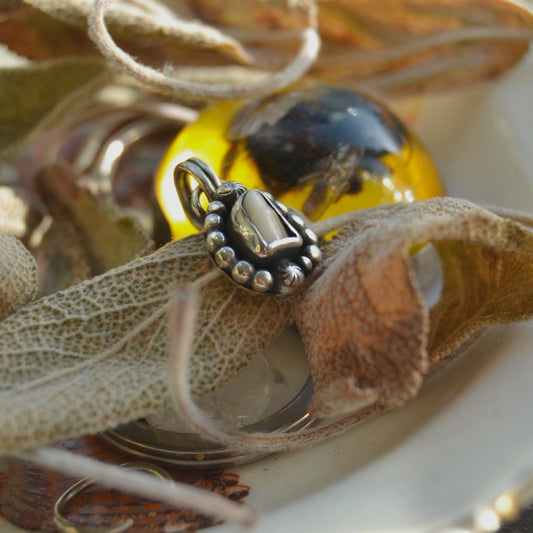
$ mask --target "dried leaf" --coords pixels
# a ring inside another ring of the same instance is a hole
[[[4,7],[0,6],[0,41],[13,51],[34,61],[42,61],[52,59],[76,57],[97,58],[100,54],[86,32],[86,17],[90,4],[86,2],[82,5],[69,2],[34,2],[35,7],[19,0],[12,0],[9,6]],[[164,25],[157,24],[157,18],[139,17],[135,20],[122,18],[122,8],[119,2],[115,2],[110,11],[112,31],[120,45],[134,56],[145,62],[161,68],[170,63],[180,65],[222,65],[228,63],[228,55],[238,63],[247,63],[248,59],[241,46],[230,37],[226,37],[221,43],[210,46],[202,44],[199,36],[196,43],[184,43],[178,30],[179,24],[171,22],[177,17],[181,19],[181,11],[170,17],[164,17]]]
[[[323,52],[313,72],[317,76],[355,88],[359,82],[367,88],[384,90],[395,94],[455,87],[500,75],[519,61],[527,51],[533,36],[533,14],[529,6],[510,0],[433,0],[429,2],[422,0],[384,0],[376,10],[371,0],[320,1],[320,27],[324,42]]]
[[[374,0],[318,0],[318,19],[322,45],[321,53],[310,73],[314,78],[357,89],[363,87],[394,94],[443,89],[498,76],[514,65],[525,53],[533,36],[533,15],[530,5],[508,0],[383,0],[377,9]],[[200,19],[224,28],[229,33],[238,37],[256,61],[257,67],[272,68],[284,63],[294,51],[296,34],[305,24],[305,11],[289,10],[287,1],[267,2],[226,2],[222,0],[184,0]]]
[[[518,62],[526,52],[533,37],[533,13],[529,5],[512,0],[383,0],[378,11],[371,0],[318,0],[319,28],[323,43],[321,53],[311,72],[314,78],[350,87],[377,90],[393,95],[455,87],[500,75]],[[178,71],[181,79],[192,81],[215,78],[226,83],[237,80],[242,82],[263,77],[267,71],[279,70],[289,63],[299,48],[301,30],[309,25],[314,13],[312,0],[263,2],[211,0],[181,0],[168,7],[164,2],[152,1],[143,4],[113,1],[106,16],[110,31],[119,46],[141,62],[159,69],[172,65],[190,68]],[[14,50],[36,60],[77,55],[94,58],[95,50],[86,37],[86,18],[92,4],[85,0],[32,0],[27,3],[16,1],[1,9],[0,39]],[[253,63],[255,70],[239,67]]]
[[[154,244],[141,228],[139,223],[134,217],[123,214],[108,200],[97,197],[79,183],[79,179],[69,167],[55,164],[36,177],[35,186],[53,219],[56,226],[63,236],[62,241],[69,244],[64,246],[66,253],[73,257],[73,268],[88,266],[88,276],[99,274],[126,263],[131,260],[150,251]]]
[[[45,128],[49,126],[67,112],[72,113],[78,103],[87,98],[108,81],[109,72],[103,61],[77,58],[72,58],[10,68],[0,69],[0,156],[5,156],[8,152],[21,147],[33,139]]]
[[[37,271],[34,259],[20,241],[11,235],[0,232],[0,321],[28,302],[34,297],[37,289]]]
[[[249,63],[248,55],[238,41],[214,28],[210,28],[187,16],[179,2],[175,2],[170,9],[162,3],[150,1],[142,2],[132,2],[116,1],[111,4],[105,18],[114,37],[120,39],[122,47],[130,48],[131,53],[141,52],[151,44],[159,49],[159,54],[166,52],[163,61],[172,59],[172,52],[176,52],[185,59],[191,48],[208,50],[217,52],[219,64],[224,56],[240,63]],[[27,0],[27,3],[57,20],[82,29],[84,38],[88,15],[93,3],[85,0]],[[153,53],[153,58],[157,59],[157,54]]]
[[[495,253],[493,249],[483,244],[476,244],[454,241],[434,243],[442,260],[444,272],[444,285],[440,301],[431,311],[431,331],[428,348],[432,369],[438,368],[463,345],[468,343],[490,324],[511,322],[530,318],[533,296],[533,289],[531,281],[533,277],[533,268],[528,254],[511,251]],[[532,243],[529,233],[512,226],[508,221],[507,226],[488,221],[487,231],[494,231],[489,240],[493,243],[500,237],[501,248],[514,244],[518,250],[527,250]]]
[[[512,220],[511,215],[499,216],[465,201],[438,198],[419,203],[377,208],[359,213],[354,221],[325,246],[326,258],[319,274],[308,290],[297,300],[294,313],[310,359],[315,388],[312,410],[318,415],[348,413],[377,400],[381,408],[396,408],[416,394],[426,374],[441,365],[489,324],[533,317],[533,232],[525,226]],[[441,258],[445,281],[440,302],[432,309],[431,320],[416,281],[410,256],[415,248],[428,242],[433,242]]]
[[[228,3],[221,0],[183,0],[182,4],[188,8],[195,16],[209,24],[229,28],[236,28],[249,31],[268,30],[285,31],[304,30],[309,24],[309,2],[299,0],[295,1],[287,0],[272,0],[268,2],[253,0],[234,0]]]
[[[31,303],[0,323],[0,401],[3,407],[0,417],[0,454],[7,454],[72,436],[98,432],[168,407],[171,401],[167,386],[167,311],[175,286],[191,283],[212,269],[201,235],[195,235],[170,244],[147,256],[63,291]],[[203,394],[215,388],[240,371],[250,357],[276,337],[289,321],[289,303],[283,300],[267,298],[238,289],[228,280],[217,275],[203,292],[195,348],[190,371],[190,380],[194,393]]]
[[[11,0],[8,6],[0,6],[0,41],[13,51],[32,60],[40,61],[70,56],[88,56],[97,57],[98,53],[92,42],[80,27],[70,25],[49,15],[43,11],[34,8],[21,0]]]
[[[83,245],[75,227],[70,224],[58,224],[52,220],[40,238],[36,238],[36,243],[31,250],[36,261],[39,274],[39,285],[38,296],[50,294],[79,283],[91,277],[91,271]]]

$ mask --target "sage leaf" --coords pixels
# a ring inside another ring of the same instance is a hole
[[[360,83],[367,90],[379,90],[395,95],[424,91],[436,91],[470,84],[499,76],[518,62],[525,54],[533,37],[533,13],[530,6],[510,0],[497,0],[489,2],[482,0],[434,0],[422,4],[417,0],[386,0],[380,3],[380,10],[373,9],[370,0],[359,0],[352,2],[338,0],[333,2],[320,1],[320,24],[325,43],[323,53],[315,66],[315,74],[354,88]]]
[[[422,202],[371,209],[352,215],[352,220],[324,247],[325,260],[310,288],[295,300],[294,314],[309,356],[315,388],[312,410],[316,415],[336,415],[350,413],[372,403],[383,409],[397,408],[416,394],[425,377],[447,361],[490,324],[528,319],[533,316],[533,230],[522,222],[528,218],[524,215],[496,214],[463,200],[438,198]],[[429,313],[416,280],[411,259],[412,251],[430,241],[440,256],[444,278],[440,300]]]
[[[71,257],[71,275],[74,280],[82,281],[85,277],[90,277],[108,271],[150,251],[153,247],[153,243],[135,218],[122,212],[107,199],[99,197],[81,185],[80,177],[67,165],[54,164],[41,172],[35,179],[35,187],[53,219],[54,229],[58,235],[58,241],[63,243],[64,253]],[[47,265],[41,276],[46,279],[58,277],[56,260]],[[48,283],[48,293],[67,287]],[[44,242],[45,255],[49,253],[48,242]]]
[[[204,49],[217,52],[223,57],[232,59],[240,63],[249,63],[248,54],[237,40],[214,28],[202,24],[194,17],[194,13],[184,8],[179,2],[175,2],[171,9],[162,2],[139,3],[117,1],[112,3],[107,11],[106,20],[110,31],[115,38],[119,38],[127,48],[136,47],[132,52],[142,52],[150,43],[159,49],[159,55],[165,56],[163,61],[170,60],[174,51],[185,59],[190,53],[190,49]],[[33,7],[58,20],[86,30],[87,18],[93,3],[82,0],[27,0]]]
[[[38,296],[50,294],[81,282],[91,277],[91,270],[83,243],[75,227],[67,222],[57,223],[53,220],[42,236],[31,250],[36,261],[39,274],[39,285]]]
[[[518,62],[525,54],[533,37],[533,11],[529,3],[507,0],[434,0],[425,3],[418,0],[382,0],[377,10],[373,0],[318,0],[316,4],[318,23],[322,44],[321,52],[310,73],[314,78],[354,89],[378,90],[392,96],[454,88],[501,75]],[[305,22],[305,17],[296,9],[288,9],[289,2],[262,2],[213,0],[207,4],[199,4],[194,0],[183,0],[200,18],[239,36],[240,40],[253,57],[258,67],[268,68],[286,62],[294,45],[294,36]],[[293,41],[289,38],[293,29]]]
[[[37,269],[33,257],[19,240],[13,236],[0,231],[0,320],[11,314],[17,309],[31,300],[35,295],[38,286],[37,279]]]
[[[69,58],[49,61],[8,68],[0,68],[0,157],[4,157],[10,152],[21,148],[27,144],[46,128],[52,125],[67,113],[72,113],[75,106],[86,100],[109,80],[109,72],[104,62],[96,59]]]
[[[168,310],[176,287],[189,284],[203,284],[196,337],[189,375],[192,390],[197,396],[213,390],[244,368],[249,358],[275,338],[290,321],[290,307],[288,301],[256,295],[238,288],[224,276],[212,275],[212,264],[206,252],[203,236],[195,235],[172,243],[148,255],[55,294],[34,301],[0,322],[0,398],[3,408],[0,414],[0,454],[7,454],[77,435],[99,432],[169,407],[171,400],[167,385]]]
[[[533,295],[533,267],[530,248],[533,244],[531,232],[509,222],[494,221],[487,217],[486,222],[486,231],[491,232],[490,237],[491,247],[484,242],[477,243],[457,241],[436,242],[434,245],[442,261],[444,276],[444,284],[440,300],[436,306],[431,309],[431,329],[428,342],[429,360],[433,370],[441,366],[464,345],[467,344],[488,326],[495,323],[506,323],[531,318]],[[500,238],[499,253],[495,253],[493,243]]]

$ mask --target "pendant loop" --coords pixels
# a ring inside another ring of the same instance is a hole
[[[202,207],[200,201],[201,192],[205,194],[210,203],[214,196],[216,191],[222,183],[218,176],[215,173],[207,164],[198,158],[192,157],[176,166],[174,173],[174,177],[175,185],[180,201],[187,216],[193,225],[200,230],[203,228],[203,221],[206,215],[205,211]],[[198,184],[198,187],[193,188],[187,176],[192,176]]]
[[[287,295],[298,289],[322,258],[317,237],[311,229],[306,226],[304,220],[269,193],[254,189],[249,191],[245,186],[237,182],[220,180],[209,166],[197,158],[191,158],[177,165],[174,171],[176,188],[185,213],[193,224],[199,229],[203,229],[208,250],[215,264],[238,285],[258,293]],[[200,203],[200,196],[203,192],[209,203],[205,210]],[[189,175],[197,181],[198,187],[192,189]]]

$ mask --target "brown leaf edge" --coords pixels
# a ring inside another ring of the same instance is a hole
[[[310,361],[315,388],[311,409],[314,416],[346,415],[371,403],[384,410],[399,407],[416,394],[426,376],[440,367],[490,324],[528,319],[533,315],[533,243],[533,218],[508,212],[495,213],[464,200],[448,198],[436,198],[419,203],[380,207],[343,217],[347,225],[324,248],[325,260],[308,289],[294,300],[293,312]],[[432,243],[439,254],[444,277],[440,300],[429,313],[418,285],[410,258],[414,250],[428,242]]]
[[[0,41],[16,53],[34,61],[39,61],[76,56],[90,58],[97,58],[99,54],[93,43],[87,34],[87,17],[92,2],[54,2],[38,0],[11,0],[10,5],[0,9]],[[196,56],[201,60],[206,60],[208,64],[223,64],[231,60],[241,64],[249,64],[249,59],[246,52],[238,42],[230,37],[204,42],[198,36],[186,34],[181,35],[180,22],[185,31],[188,24],[192,26],[190,17],[177,5],[173,6],[174,18],[168,19],[162,14],[156,15],[148,10],[149,18],[143,18],[139,11],[116,2],[110,9],[108,19],[112,34],[134,55],[162,66],[171,61],[193,61]]]

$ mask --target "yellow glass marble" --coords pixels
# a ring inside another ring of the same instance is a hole
[[[195,122],[185,126],[170,147],[162,161],[156,177],[157,198],[168,221],[174,238],[179,238],[196,231],[185,216],[174,187],[173,170],[178,163],[192,156],[198,157],[211,166],[221,179],[239,181],[248,187],[266,190],[287,205],[299,209],[313,221],[357,209],[392,203],[416,201],[443,195],[444,191],[432,158],[413,133],[386,107],[370,98],[352,91],[311,83],[306,83],[265,98],[222,102],[206,109]]]

